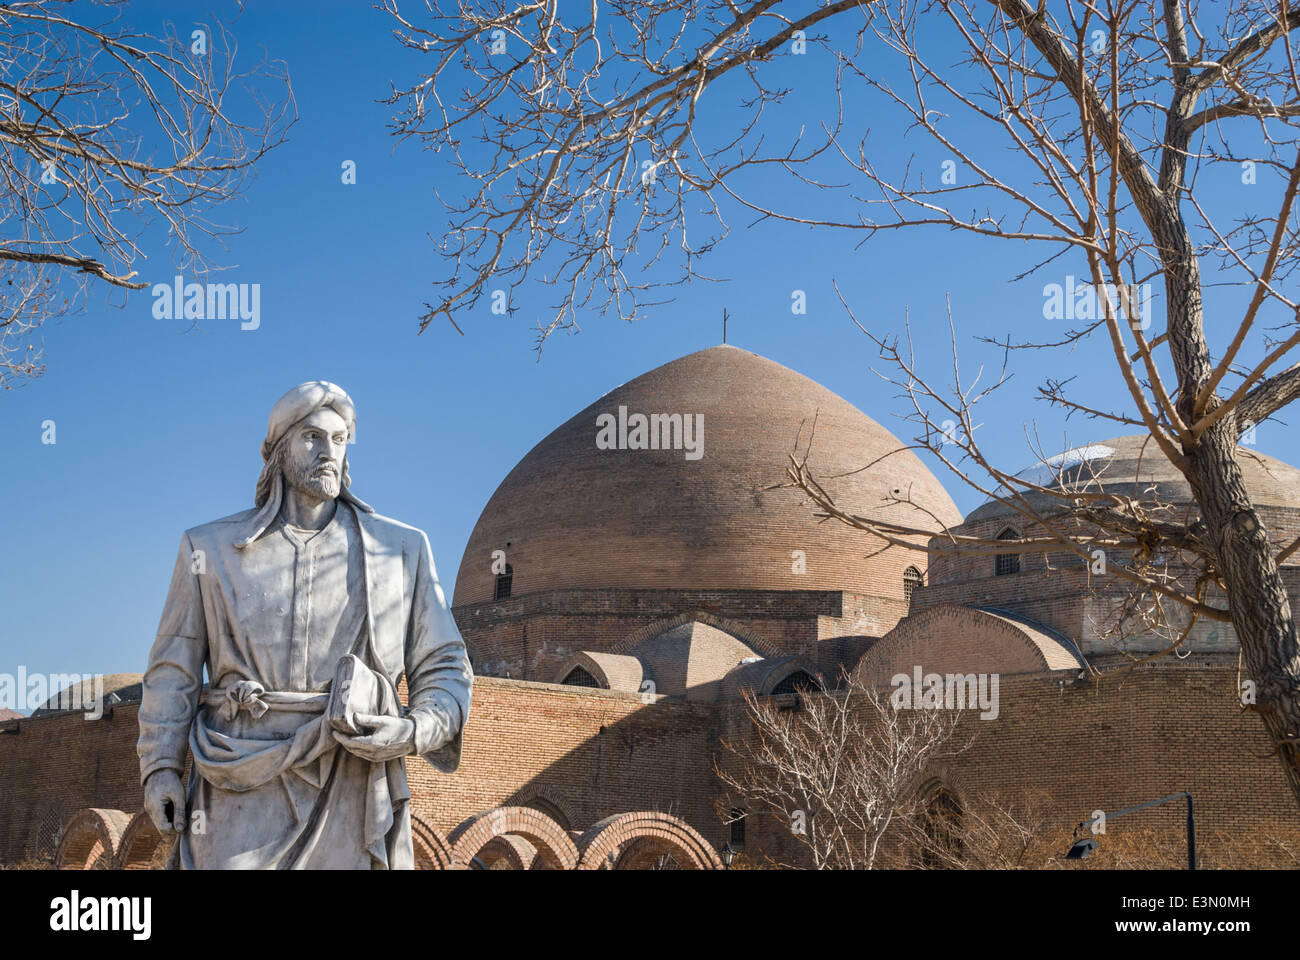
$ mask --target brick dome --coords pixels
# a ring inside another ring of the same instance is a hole
[[[839,396],[785,366],[732,346],[719,346],[678,358],[611,391],[549,434],[516,465],[491,497],[469,539],[456,582],[455,606],[494,600],[493,551],[503,550],[510,568],[512,597],[555,589],[629,588],[703,590],[844,590],[879,596],[903,597],[902,573],[919,555],[899,547],[880,550],[882,542],[833,520],[820,523],[797,490],[769,488],[780,483],[797,438],[802,452],[817,418],[809,466],[840,505],[851,512],[934,531],[960,521],[960,514],[937,478],[895,436]],[[702,416],[702,455],[692,459],[687,449],[640,449],[633,414]],[[597,447],[598,428],[607,446],[623,407],[628,427],[616,450]],[[886,503],[892,492],[909,493],[918,506]],[[796,549],[805,552],[806,572],[794,572]]]
[[[66,710],[82,710],[93,701],[96,695],[102,693],[104,706],[121,702],[141,700],[143,675],[139,673],[117,673],[103,676],[101,689],[93,679],[82,679],[58,690],[51,692],[49,698],[31,713],[33,717],[40,717]]]
[[[1112,438],[1072,449],[1018,474],[1044,486],[1053,485],[1057,469],[1064,466],[1064,477],[1068,485],[1126,493],[1142,501],[1160,500],[1172,504],[1192,503],[1193,495],[1186,478],[1176,469],[1149,435],[1139,434]],[[1249,446],[1238,446],[1238,458],[1247,488],[1256,507],[1300,510],[1300,470],[1278,459],[1261,453]],[[965,522],[969,524],[1005,515],[1021,516],[998,502],[987,502],[967,516]]]

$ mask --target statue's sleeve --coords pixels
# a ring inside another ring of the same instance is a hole
[[[155,770],[170,768],[180,773],[184,768],[190,726],[199,702],[204,666],[208,651],[208,639],[199,579],[205,567],[204,558],[194,550],[190,536],[186,534],[182,538],[169,590],[144,679],[137,748],[140,762],[142,784]]]
[[[463,726],[468,718],[471,702],[473,674],[465,645],[446,602],[446,597],[438,580],[427,536],[421,535],[420,555],[413,586],[412,608],[405,648],[405,667],[407,679],[409,709],[407,715],[416,725],[416,751],[438,769],[450,773],[459,767]]]

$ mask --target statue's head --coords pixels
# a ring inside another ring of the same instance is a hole
[[[316,410],[295,424],[281,441],[278,451],[279,466],[286,486],[310,499],[327,500],[337,498],[341,489],[341,478],[349,432],[347,422],[333,409],[326,407]]]
[[[348,394],[335,384],[325,381],[310,381],[293,388],[276,402],[269,417],[267,434],[260,449],[264,465],[257,484],[255,498],[256,514],[250,518],[242,535],[236,538],[235,546],[242,549],[258,539],[271,525],[280,511],[286,487],[319,501],[338,498],[364,513],[373,513],[373,509],[351,493],[346,445],[354,440],[356,421],[354,404]]]
[[[271,499],[276,480],[313,500],[335,499],[350,484],[345,446],[353,440],[355,432],[355,408],[348,394],[335,384],[324,381],[310,381],[293,388],[277,401],[269,415],[267,435],[262,445],[262,454],[265,465],[257,486],[256,505],[261,508]]]

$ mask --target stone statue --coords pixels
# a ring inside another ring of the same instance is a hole
[[[185,531],[143,685],[138,751],[147,812],[163,836],[177,836],[170,866],[182,868],[409,869],[414,867],[405,756],[415,753],[448,774],[460,764],[461,733],[471,705],[472,671],[422,531],[380,516],[351,493],[345,448],[355,433],[355,409],[347,393],[332,383],[314,380],[289,390],[272,408],[253,509]],[[188,745],[194,759],[187,794],[180,783]],[[395,687],[405,673],[410,705],[403,711]]]

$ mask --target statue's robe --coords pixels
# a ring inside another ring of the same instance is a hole
[[[187,746],[195,759],[188,792],[189,828],[181,835],[172,862],[183,868],[398,868],[413,868],[408,787],[402,758],[374,764],[350,753],[335,740],[324,712],[339,658],[351,652],[378,675],[387,695],[380,712],[402,715],[394,690],[404,672],[408,683],[408,717],[415,722],[415,751],[445,773],[459,765],[462,728],[470,710],[472,674],[466,651],[438,580],[427,538],[421,531],[338,500],[331,523],[317,533],[296,531],[278,519],[262,532],[253,509],[185,532],[144,682],[138,746],[142,781],[159,768],[183,771]]]

